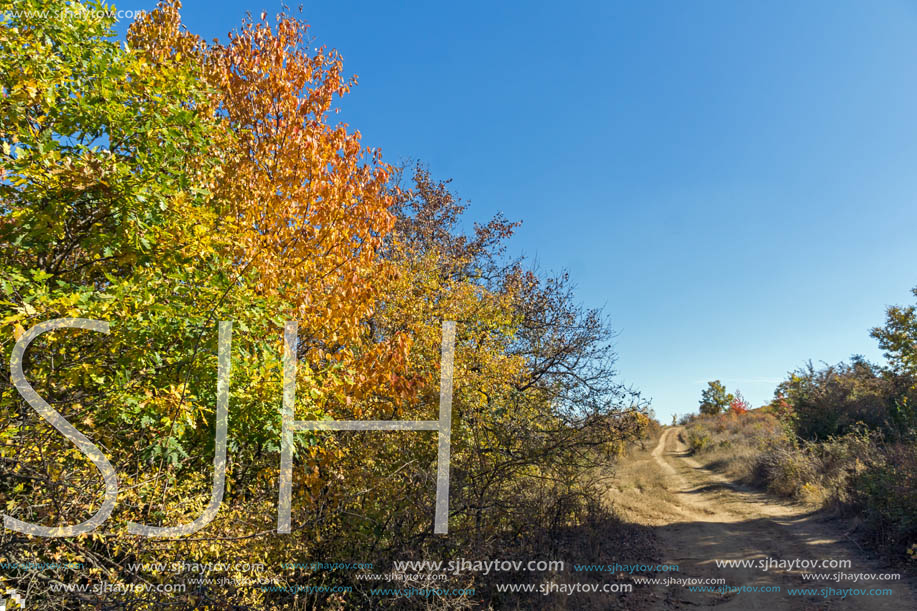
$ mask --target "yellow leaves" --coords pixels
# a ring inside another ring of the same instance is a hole
[[[327,367],[333,363],[367,369],[363,381],[388,387],[390,382],[374,378],[370,369],[382,360],[361,326],[372,313],[380,296],[377,279],[383,268],[377,252],[394,223],[387,188],[389,169],[381,163],[378,151],[362,148],[359,133],[349,133],[342,127],[329,125],[326,117],[334,95],[344,91],[340,57],[334,52],[311,55],[305,47],[305,24],[293,18],[281,18],[273,29],[269,24],[248,22],[227,44],[210,47],[206,71],[208,80],[216,85],[216,101],[228,112],[227,123],[234,131],[234,147],[226,151],[226,169],[215,181],[213,192],[233,224],[235,254],[252,273],[259,293],[289,301],[292,308],[283,315],[300,323],[300,333],[318,347],[305,358]],[[333,388],[315,391],[339,395]]]
[[[39,82],[35,80],[28,80],[26,81],[21,81],[14,84],[11,89],[11,93],[14,97],[18,93],[26,93],[28,98],[33,98],[37,96],[40,86],[41,86]]]

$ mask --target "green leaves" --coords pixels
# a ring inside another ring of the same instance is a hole
[[[722,412],[734,401],[735,396],[726,392],[725,386],[718,380],[708,382],[708,387],[702,392],[702,396],[700,402],[700,413],[705,414],[717,414]]]
[[[396,202],[378,150],[364,147],[359,134],[329,123],[332,101],[350,88],[337,53],[310,52],[305,23],[284,15],[276,24],[248,23],[226,44],[207,45],[181,27],[178,2],[168,0],[131,26],[125,46],[114,41],[111,18],[72,9],[66,0],[17,0],[0,35],[0,359],[27,327],[51,318],[77,317],[110,321],[110,334],[57,331],[41,336],[29,351],[27,376],[66,415],[72,415],[118,467],[122,493],[112,522],[182,522],[206,503],[212,466],[218,322],[233,321],[227,502],[212,526],[214,544],[183,543],[183,558],[253,559],[281,552],[304,556],[389,548],[427,538],[432,510],[416,491],[430,476],[437,449],[429,434],[405,431],[380,434],[297,432],[294,508],[303,533],[280,542],[263,534],[273,529],[280,434],[282,325],[288,320],[299,321],[296,419],[435,419],[443,320],[460,320],[455,365],[453,457],[460,531],[491,542],[534,508],[550,513],[537,491],[544,480],[569,481],[598,446],[613,451],[645,428],[643,405],[615,384],[609,330],[596,312],[575,306],[567,278],[543,279],[501,260],[502,243],[516,225],[498,217],[468,236],[456,234],[462,208],[442,186],[418,174],[419,203]],[[16,443],[16,468],[0,461],[0,501],[34,522],[77,523],[99,501],[94,476],[67,441],[32,420],[15,393],[0,393],[0,444]],[[98,559],[169,555],[172,547],[146,547],[129,538],[107,536],[83,542]],[[263,592],[255,588],[245,596],[226,590],[230,603],[266,609]],[[48,550],[26,542],[16,549],[43,554]],[[521,489],[528,490],[531,506],[519,505]],[[51,490],[56,503],[37,502]],[[75,554],[63,545],[54,553]]]
[[[210,147],[219,126],[206,112],[208,91],[199,79],[201,67],[189,57],[187,61],[153,62],[140,50],[128,50],[113,40],[113,18],[102,16],[106,6],[97,2],[82,3],[83,11],[64,1],[41,2],[28,0],[7,13],[10,27],[0,31],[0,84],[9,94],[0,101],[0,136],[5,154],[0,194],[14,208],[0,225],[0,243],[15,244],[41,268],[54,275],[78,268],[81,281],[91,281],[95,275],[133,258],[139,263],[153,256],[154,227],[163,225],[171,211],[173,198],[183,193],[193,202],[203,203],[210,193],[203,178],[218,164]]]
[[[900,373],[905,373],[917,377],[917,306],[890,306],[886,312],[886,324],[882,327],[876,327],[871,330],[871,336],[878,340],[879,344],[892,366]],[[917,297],[917,287],[912,291]]]

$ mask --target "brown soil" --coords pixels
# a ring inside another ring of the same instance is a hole
[[[899,581],[804,580],[801,573],[900,573],[863,551],[845,533],[846,522],[826,516],[810,507],[786,502],[732,482],[694,461],[680,437],[680,427],[666,428],[653,451],[639,452],[623,465],[610,498],[621,516],[630,521],[652,527],[658,538],[661,563],[680,565],[678,572],[656,574],[658,578],[723,578],[729,587],[780,587],[780,592],[693,592],[681,585],[634,586],[653,589],[646,609],[690,609],[706,608],[777,611],[782,609],[895,610],[917,609],[917,599],[906,575]],[[850,568],[773,569],[716,567],[715,560],[770,559],[851,560]],[[891,596],[849,595],[821,596],[821,588],[869,590],[873,588],[892,588]],[[819,589],[818,595],[801,596],[788,594],[789,588]]]

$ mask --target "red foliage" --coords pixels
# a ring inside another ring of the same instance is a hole
[[[730,403],[729,408],[730,412],[736,414],[743,414],[747,413],[750,408],[750,404],[742,397],[741,393],[737,392],[736,395]]]

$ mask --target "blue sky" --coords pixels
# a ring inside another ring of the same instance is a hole
[[[695,410],[706,380],[719,378],[758,405],[770,399],[776,382],[807,360],[836,362],[856,353],[882,360],[868,329],[883,322],[885,305],[913,302],[908,289],[917,284],[917,120],[917,2],[760,2],[727,0],[644,2],[354,2],[325,0],[303,4],[317,42],[340,50],[347,74],[359,74],[359,86],[342,103],[342,118],[362,132],[366,145],[382,148],[388,161],[419,157],[437,177],[454,179],[455,192],[471,202],[471,217],[483,220],[498,211],[524,222],[510,249],[537,259],[542,269],[570,269],[584,303],[605,307],[618,331],[619,374],[650,397],[661,420]],[[191,30],[210,39],[237,27],[246,11],[276,13],[281,2],[262,0],[185,1],[184,20]],[[118,9],[150,9],[153,2],[125,0]]]

